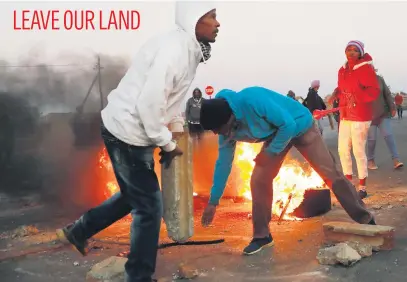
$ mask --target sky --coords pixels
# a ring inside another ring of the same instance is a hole
[[[402,91],[407,92],[407,37],[405,33],[407,2],[335,2],[331,1],[321,2],[296,1],[278,2],[259,1],[235,2],[217,2],[217,12],[220,25],[217,41],[212,46],[212,56],[206,65],[200,65],[190,91],[197,86],[203,90],[207,85],[213,86],[216,92],[224,88],[232,89],[237,91],[250,86],[263,86],[284,94],[292,90],[299,96],[305,97],[312,80],[317,79],[321,81],[320,95],[324,96],[330,94],[336,86],[338,70],[345,61],[344,49],[348,41],[355,39],[364,42],[366,51],[372,56],[376,67],[394,92]],[[93,56],[98,53],[130,59],[144,42],[158,33],[172,29],[174,25],[174,5],[173,1],[125,2],[34,2],[0,2],[0,33],[3,37],[0,47],[0,58],[12,64],[20,64],[21,58],[32,58],[33,62],[52,64],[76,63],[74,54],[83,54],[93,61]],[[138,10],[141,16],[139,29],[132,31],[54,31],[22,31],[13,29],[13,10],[19,15],[23,9],[38,10],[58,9],[62,11],[69,9],[86,9],[105,12],[132,9]]]

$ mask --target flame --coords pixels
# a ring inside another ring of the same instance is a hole
[[[99,167],[102,171],[102,176],[104,177],[104,181],[106,186],[104,190],[104,194],[106,198],[110,197],[114,194],[119,191],[119,188],[116,180],[111,162],[108,154],[105,147],[103,147],[101,151],[99,153]]]
[[[272,210],[273,214],[280,216],[284,208],[287,204],[289,196],[292,192],[292,197],[288,204],[284,219],[295,220],[296,218],[289,215],[303,202],[305,191],[309,189],[316,189],[325,187],[325,183],[322,179],[312,168],[304,169],[304,165],[297,161],[287,157],[273,182],[273,206]],[[255,164],[254,159],[261,149],[262,144],[256,143],[238,143],[236,150],[237,155],[234,164],[240,177],[240,181],[238,183],[238,193],[247,199],[252,200],[250,189],[250,179]]]
[[[306,190],[322,188],[326,187],[324,182],[318,174],[311,168],[305,168],[305,165],[296,160],[287,157],[273,182],[273,204],[272,213],[278,216],[280,216],[288,201],[290,194],[293,194],[289,202],[283,219],[288,220],[298,220],[295,217],[290,215],[304,200],[304,194]],[[250,189],[250,180],[255,163],[254,159],[263,145],[259,143],[246,143],[238,142],[236,150],[236,156],[234,164],[237,174],[236,184],[238,188],[238,195],[252,201]],[[99,166],[102,170],[105,184],[104,194],[107,199],[119,190],[110,159],[104,146],[99,153]],[[198,195],[195,191],[192,195],[196,196]]]

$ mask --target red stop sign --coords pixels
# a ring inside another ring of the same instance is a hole
[[[206,94],[210,96],[214,93],[214,88],[211,86],[207,86],[205,89]]]

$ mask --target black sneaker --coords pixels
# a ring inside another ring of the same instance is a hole
[[[269,236],[262,238],[254,238],[250,243],[243,251],[244,254],[247,255],[251,255],[256,253],[260,251],[264,248],[266,247],[270,247],[274,245],[274,242],[272,237],[270,233]]]
[[[376,225],[375,219],[373,217],[369,223],[368,221],[368,225]]]
[[[78,251],[84,256],[86,256],[88,252],[87,247],[87,241],[82,242],[76,239],[72,233],[71,234],[72,227],[73,229],[74,224],[71,224],[61,229],[57,229],[56,232],[57,237],[61,242],[65,243],[69,243],[73,245],[77,251]]]
[[[358,193],[360,198],[363,199],[367,197],[367,193],[366,190],[359,190]]]

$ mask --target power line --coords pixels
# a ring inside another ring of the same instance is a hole
[[[0,68],[32,68],[49,67],[72,67],[91,66],[95,66],[92,64],[40,64],[38,65],[0,65]]]

